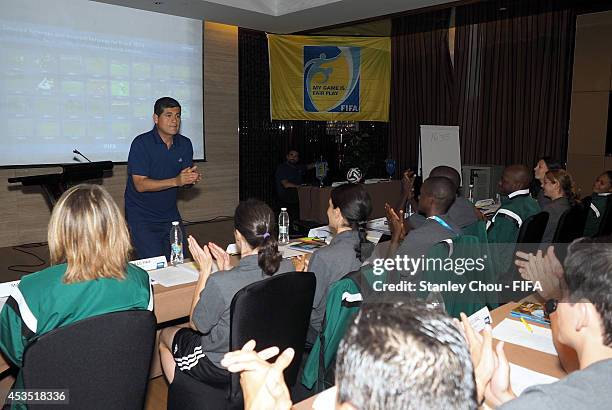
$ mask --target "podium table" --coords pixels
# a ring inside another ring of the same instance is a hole
[[[327,187],[301,186],[297,188],[298,192],[300,209],[300,220],[306,220],[315,221],[322,224],[328,224],[327,214],[328,202],[330,198],[332,187]],[[373,219],[385,216],[385,211],[384,207],[385,203],[389,203],[392,207],[396,207],[401,197],[401,182],[398,180],[391,180],[368,184],[362,184],[365,189],[369,194],[372,200],[372,213],[368,219]]]

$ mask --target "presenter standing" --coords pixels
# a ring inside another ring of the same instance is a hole
[[[136,137],[131,144],[128,160],[128,175],[125,193],[125,212],[133,242],[138,258],[146,258],[164,255],[169,259],[170,251],[170,234],[172,221],[181,221],[177,205],[177,197],[178,187],[188,186],[201,181],[201,175],[193,164],[193,148],[190,140],[179,133],[181,118],[181,106],[174,98],[164,97],[155,101],[153,119],[155,125],[152,130]],[[185,232],[181,222],[181,231]]]

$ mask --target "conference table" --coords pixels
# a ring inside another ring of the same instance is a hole
[[[328,224],[327,211],[332,187],[301,186],[297,188],[299,198],[300,214],[300,219],[303,220],[315,221],[322,224]],[[373,183],[364,183],[363,186],[370,196],[372,201],[372,212],[370,219],[379,218],[385,216],[384,204],[388,202],[391,206],[396,207],[401,197],[401,180],[384,180]]]
[[[175,325],[178,319],[185,319],[185,324],[190,312],[192,298],[196,282],[167,287],[158,284],[154,284],[154,311],[159,326],[169,322]],[[558,356],[552,355],[506,342],[505,351],[510,362],[534,371],[558,378],[564,377],[566,373],[561,366]],[[492,311],[493,327],[500,323],[505,318],[515,319],[510,317],[510,312],[518,303],[511,302]],[[162,375],[157,348],[155,350],[150,373],[151,378]],[[294,408],[299,410],[310,409],[316,396],[297,404]],[[0,373],[4,372],[10,368],[0,353]],[[237,264],[239,258],[233,255],[232,264]],[[535,323],[530,325],[537,326]]]
[[[537,372],[557,378],[561,378],[567,375],[565,371],[561,366],[558,356],[549,354],[506,342],[504,349],[509,362]],[[333,387],[325,391],[296,404],[291,408],[294,410],[309,410],[314,408],[317,410],[334,410],[329,401],[334,395]],[[493,323],[493,327],[500,323],[506,318],[513,320],[518,320],[511,317],[510,312],[520,303],[510,302],[491,311]],[[324,396],[317,402],[315,408],[313,405],[320,395]],[[525,300],[534,300],[535,296],[530,296]],[[529,322],[531,326],[541,326],[534,323]],[[498,341],[494,339],[494,345],[497,345]]]

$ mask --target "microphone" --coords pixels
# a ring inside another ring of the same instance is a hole
[[[93,162],[91,160],[81,153],[78,149],[74,149],[73,152],[75,154],[79,155],[85,159],[89,162]]]

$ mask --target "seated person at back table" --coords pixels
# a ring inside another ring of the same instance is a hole
[[[605,211],[606,211],[608,197],[612,192],[612,171],[606,171],[598,176],[594,182],[593,187],[593,193],[591,196],[590,208],[585,225],[584,236],[593,236],[597,234]]]
[[[275,173],[276,192],[281,201],[290,204],[298,202],[297,193],[294,188],[296,188],[303,184],[303,177],[306,170],[314,169],[314,164],[299,164],[299,153],[294,149],[290,149],[286,155],[286,161],[278,166]]]
[[[530,193],[537,201],[540,207],[543,208],[551,202],[550,198],[546,197],[543,188],[544,178],[547,172],[552,171],[563,170],[564,168],[561,162],[547,156],[539,159],[534,168],[534,178],[530,184]]]
[[[313,252],[308,263],[304,256],[298,260],[302,263],[295,269],[309,271],[314,273],[316,277],[316,289],[314,298],[309,330],[307,339],[309,343],[314,343],[318,334],[321,330],[321,326],[325,312],[328,287],[348,273],[358,270],[371,253],[374,245],[366,240],[365,224],[372,210],[371,199],[361,184],[347,184],[332,189],[327,212],[329,226],[335,234],[329,245]]]
[[[554,383],[529,387],[517,399],[509,383],[510,369],[502,346],[498,345],[494,353],[492,346],[482,350],[493,356],[486,360],[497,364],[488,368],[476,368],[476,380],[479,385],[478,390],[485,390],[487,401],[501,409],[598,409],[609,408],[612,400],[612,302],[612,248],[611,237],[593,239],[584,238],[574,241],[569,247],[563,274],[564,292],[560,300],[553,300],[546,304],[550,307],[551,329],[555,346],[559,351],[559,346],[567,346],[577,353],[580,370],[573,372],[566,377]],[[481,350],[472,342],[472,349]],[[490,338],[486,343],[491,344]]]
[[[100,185],[81,184],[71,188],[63,194],[53,209],[48,229],[48,239],[51,266],[41,271],[23,276],[18,287],[14,288],[0,314],[0,349],[14,365],[21,367],[24,352],[30,343],[47,332],[87,318],[107,313],[131,310],[153,310],[153,294],[147,272],[127,262],[131,247],[129,233],[125,220],[113,199]],[[20,388],[22,381],[20,372],[14,387]]]
[[[501,196],[501,206],[487,224],[487,235],[489,243],[505,244],[494,251],[496,271],[501,276],[508,271],[513,259],[514,244],[516,243],[520,229],[524,221],[529,217],[540,212],[540,208],[536,200],[531,197],[528,189],[531,179],[531,174],[528,168],[523,165],[512,165],[505,168],[498,184],[498,189]]]
[[[428,218],[420,227],[410,230],[406,235],[403,220],[403,211],[399,210],[399,215],[386,204],[387,216],[392,233],[387,257],[392,258],[396,256],[412,258],[420,258],[427,255],[430,249],[438,243],[462,234],[460,228],[448,217],[447,212],[455,200],[456,186],[446,177],[429,177],[423,184],[417,210]],[[400,277],[408,275],[400,272]]]
[[[229,256],[225,251],[213,243],[201,247],[191,235],[188,240],[191,252],[199,266],[199,279],[194,291],[190,317],[191,328],[172,327],[164,328],[160,334],[160,356],[164,373],[171,384],[174,379],[174,375],[177,370],[204,383],[213,384],[228,384],[228,372],[219,363],[229,348],[230,326],[230,308],[233,297],[241,289],[250,284],[257,282],[277,273],[295,271],[290,261],[284,260],[278,250],[276,218],[267,204],[254,199],[250,199],[240,202],[234,213],[234,230],[235,242],[241,254],[240,264],[235,267],[231,267]],[[214,255],[219,271],[211,274]]]
[[[547,171],[542,182],[542,190],[545,196],[551,200],[543,209],[549,216],[547,226],[541,241],[542,245],[551,243],[554,237],[561,215],[575,205],[577,197],[574,184],[571,175],[563,170]]]
[[[431,177],[444,177],[449,179],[455,187],[456,191],[456,197],[446,215],[458,226],[462,229],[475,223],[481,218],[481,214],[469,200],[460,195],[459,189],[460,187],[460,175],[454,168],[447,166],[439,166],[432,169],[429,175]],[[425,222],[426,217],[417,212],[409,217],[409,223],[414,229],[420,226]],[[414,194],[411,186],[403,189],[404,194],[408,191],[408,200],[412,199],[410,193]],[[405,184],[406,179],[414,181],[414,177],[405,174],[402,183]],[[405,209],[403,207],[399,209]]]

